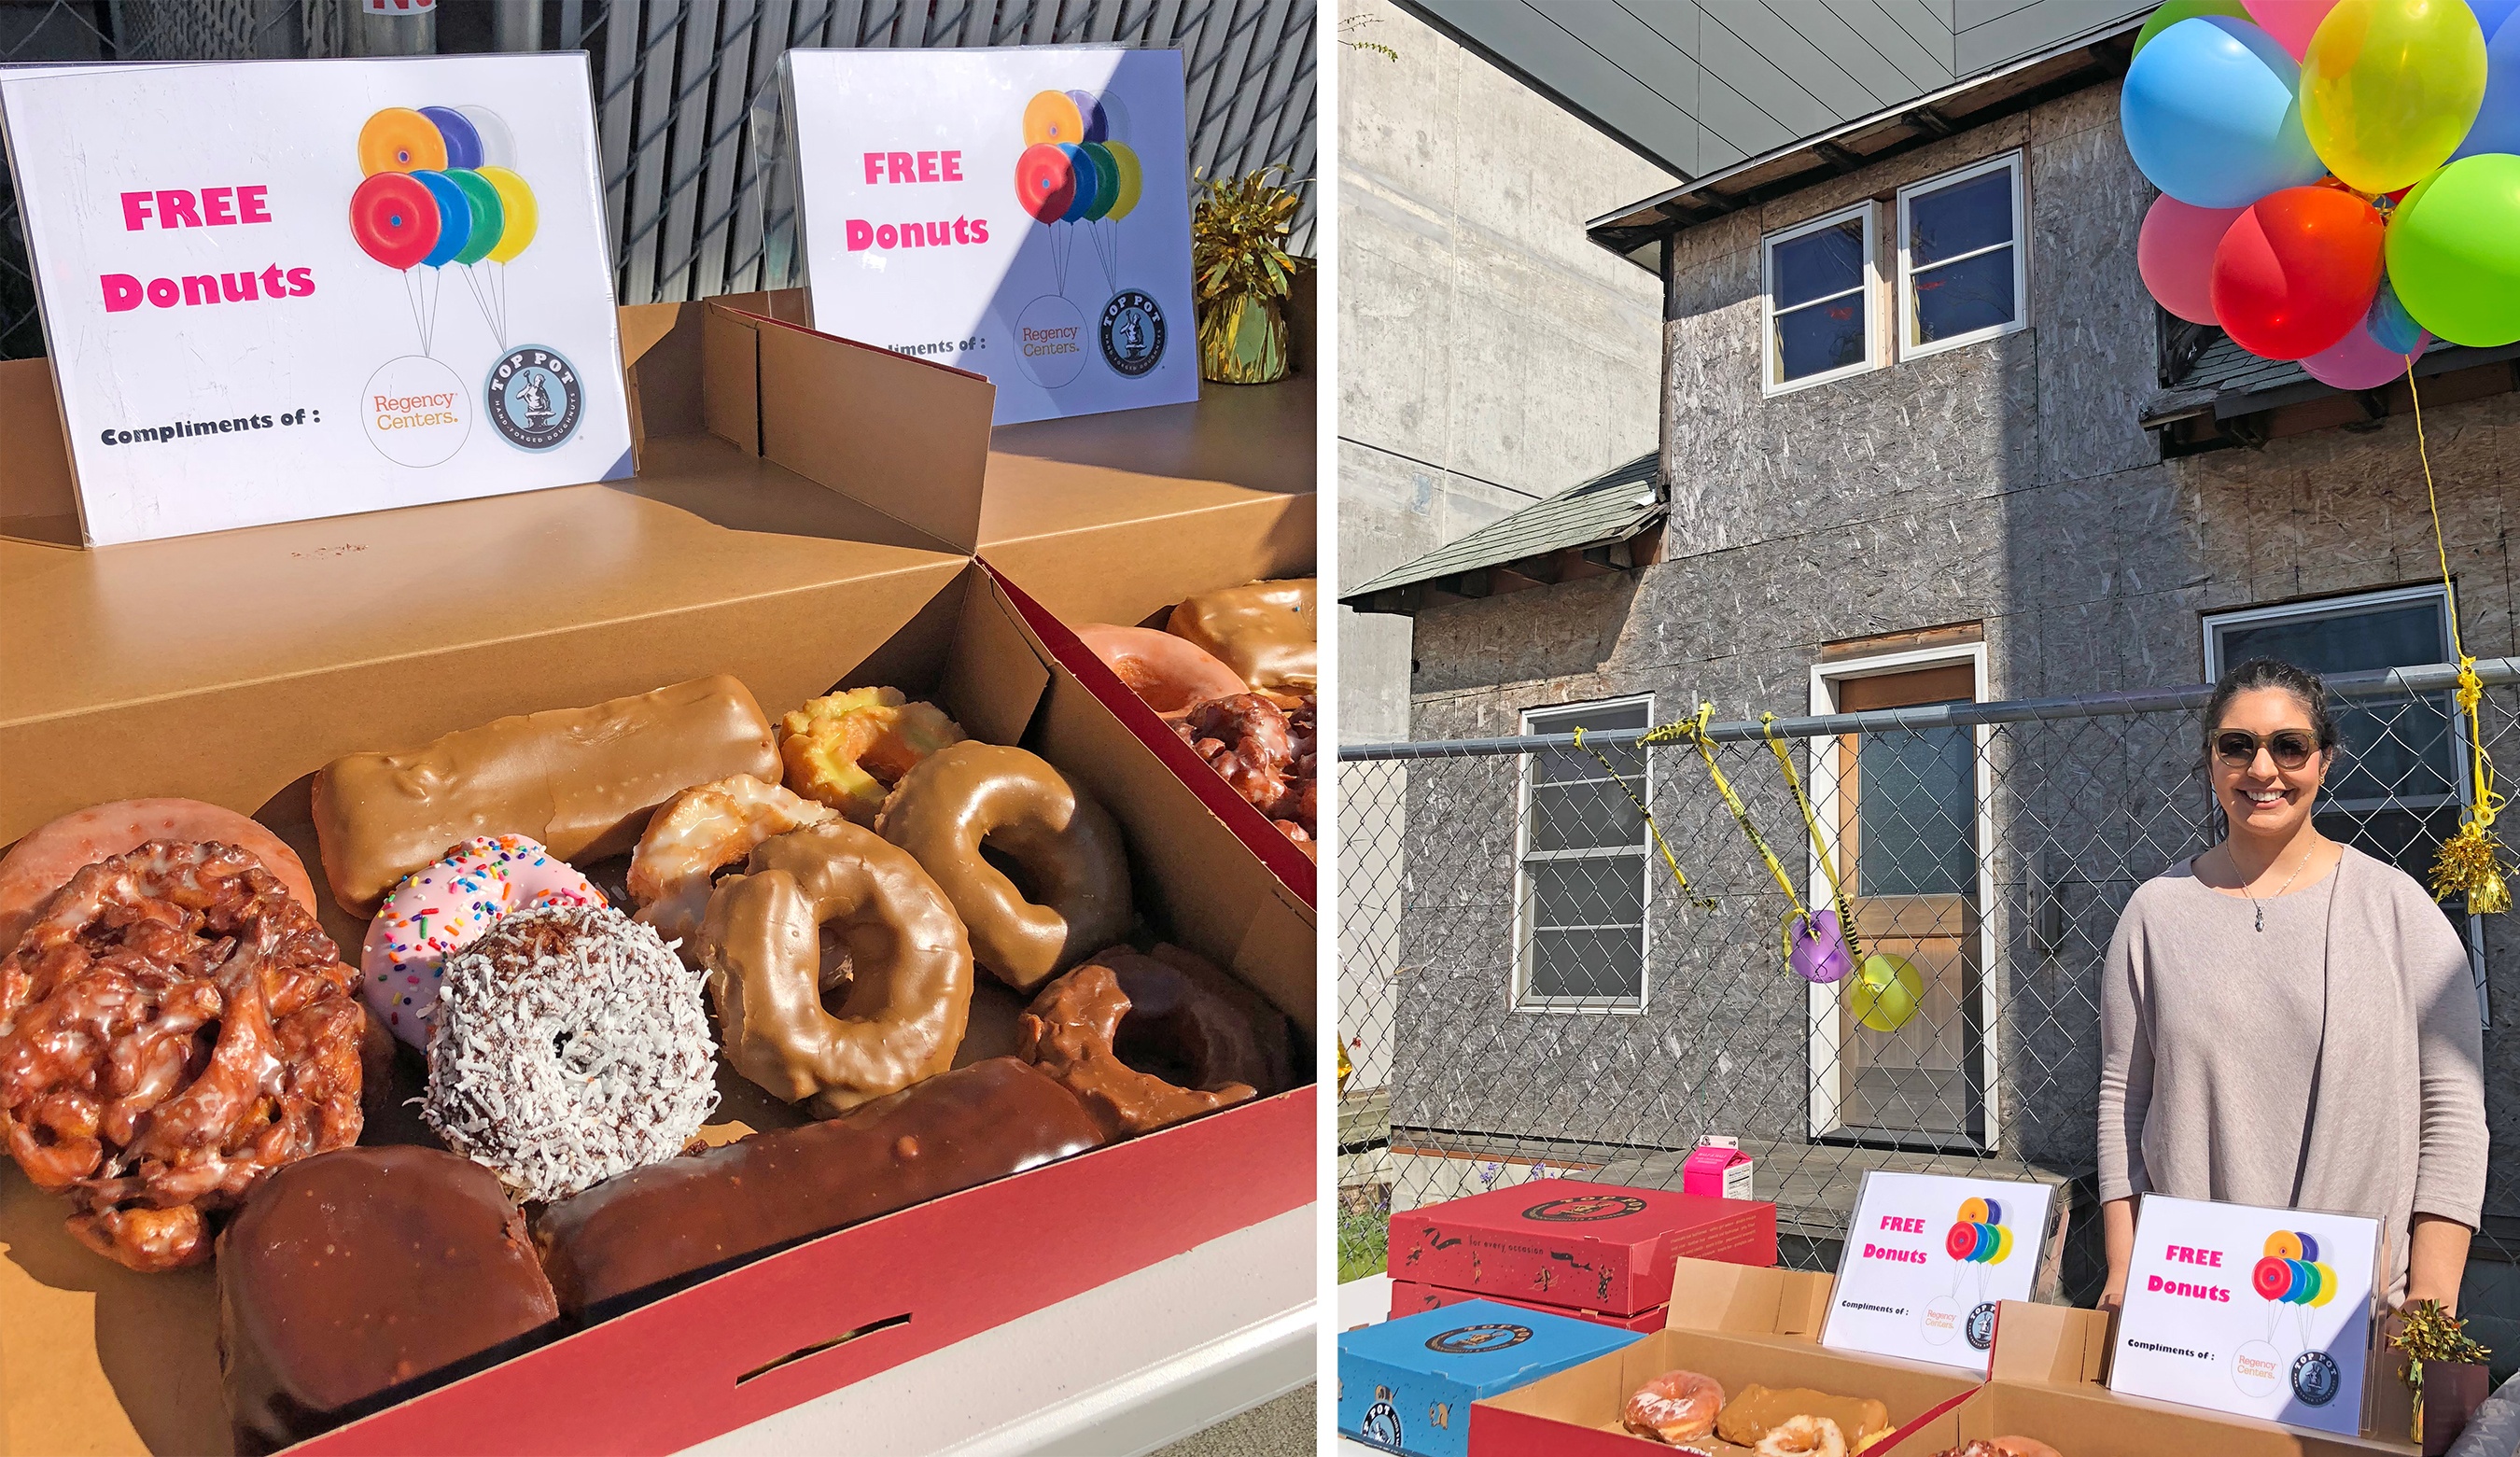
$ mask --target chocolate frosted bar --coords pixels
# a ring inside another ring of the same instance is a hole
[[[536,1239],[563,1308],[587,1321],[604,1319],[741,1263],[816,1236],[1093,1148],[1103,1140],[1073,1096],[1037,1070],[1012,1058],[993,1058],[932,1078],[862,1106],[841,1118],[747,1139],[697,1156],[634,1170],[548,1207],[537,1222]]]
[[[488,1169],[450,1154],[419,1147],[373,1147],[323,1154],[281,1168],[267,1177],[220,1238],[217,1252],[223,1384],[238,1452],[275,1451],[508,1357],[548,1337],[559,1311],[518,1211]]]
[[[406,751],[351,753],[325,766],[313,781],[313,812],[323,863],[335,899],[354,916],[371,917],[384,893],[405,876],[435,861],[452,845],[473,836],[520,835],[538,841],[560,859],[584,862],[630,851],[654,810],[683,790],[744,773],[777,784],[783,772],[771,725],[747,688],[731,676],[715,675],[587,707],[502,718]]]

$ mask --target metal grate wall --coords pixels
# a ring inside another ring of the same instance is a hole
[[[1317,5],[1311,0],[522,0],[531,17],[514,25],[548,49],[586,51],[595,69],[598,122],[619,296],[624,303],[685,299],[788,284],[794,228],[793,206],[766,196],[764,162],[779,57],[788,47],[913,47],[1102,43],[1183,50],[1192,173],[1234,175],[1278,161],[1301,179],[1315,172]],[[0,6],[0,64],[45,61],[167,61],[338,54],[345,11],[337,0],[45,0]],[[43,353],[13,188],[0,172],[0,358]],[[487,49],[490,6],[442,6],[438,13],[440,48]],[[1296,220],[1293,250],[1311,253],[1316,201],[1307,185]]]

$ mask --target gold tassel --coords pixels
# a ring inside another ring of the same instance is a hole
[[[1192,255],[1197,338],[1203,378],[1216,383],[1264,384],[1284,378],[1288,371],[1283,301],[1290,296],[1295,275],[1310,263],[1284,250],[1299,200],[1293,187],[1273,183],[1271,173],[1291,173],[1282,163],[1273,163],[1234,180],[1206,179],[1199,187],[1192,217]]]

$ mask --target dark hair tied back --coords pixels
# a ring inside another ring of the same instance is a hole
[[[2222,676],[2204,709],[2202,723],[2205,755],[2210,763],[2214,737],[2232,699],[2242,693],[2274,688],[2288,693],[2300,703],[2312,724],[2319,751],[2331,751],[2339,746],[2339,734],[2328,704],[2328,695],[2319,677],[2284,660],[2258,657],[2235,665]]]

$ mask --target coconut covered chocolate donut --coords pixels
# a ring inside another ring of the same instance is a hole
[[[1704,1437],[1713,1432],[1725,1398],[1721,1384],[1700,1373],[1684,1369],[1667,1372],[1648,1381],[1627,1399],[1621,1420],[1628,1431],[1668,1443]]]
[[[1315,692],[1318,682],[1317,578],[1260,581],[1185,598],[1175,609],[1167,622],[1167,630],[1193,643],[1229,666],[1252,688],[1303,694]]]
[[[698,944],[733,1067],[776,1096],[791,1101],[812,1097],[817,1116],[833,1116],[949,1070],[968,1023],[974,975],[968,939],[943,893],[910,854],[864,828],[837,820],[771,839],[752,851],[743,874],[728,878],[713,890]],[[826,1011],[819,984],[821,932],[835,932],[849,953],[850,979],[837,1012]]]
[[[1161,946],[1153,957],[1122,945],[1107,948],[1046,987],[1021,1020],[1017,1053],[1069,1089],[1110,1139],[1145,1132],[1282,1089],[1289,1080],[1284,1019],[1220,970],[1177,947]]]
[[[68,1228],[85,1246],[137,1271],[159,1271],[200,1262],[212,1252],[208,1214],[236,1206],[272,1167],[355,1143],[362,1126],[360,1046],[367,1020],[356,995],[357,978],[303,905],[248,852],[220,843],[151,842],[80,870],[41,906],[0,967],[0,1139],[36,1187],[70,1196],[77,1210]]]
[[[1170,632],[1141,627],[1090,624],[1075,629],[1079,638],[1132,692],[1159,713],[1170,718],[1190,709],[1195,703],[1248,692],[1240,676],[1199,645]]]
[[[916,857],[963,918],[976,964],[1017,990],[1029,991],[1127,933],[1132,913],[1130,881],[1121,834],[1108,813],[1047,761],[1020,749],[968,742],[936,751],[902,779],[876,825],[878,833]],[[981,854],[983,846],[1014,864],[1025,880],[1022,888]]]
[[[446,958],[482,934],[501,917],[522,910],[551,905],[603,905],[605,894],[575,869],[552,856],[542,844],[520,836],[473,837],[450,847],[439,860],[413,873],[388,893],[370,924],[362,948],[364,993],[372,1013],[400,1040],[425,1053],[428,1046],[437,981]]]
[[[684,1151],[715,1106],[714,1053],[697,975],[652,930],[606,906],[554,906],[510,915],[444,964],[428,1056],[429,1075],[421,1117],[454,1149],[487,1166],[522,1201],[551,1201]]]
[[[626,888],[639,907],[634,918],[656,929],[665,938],[681,940],[685,958],[697,964],[696,939],[706,911],[715,872],[743,858],[766,840],[835,818],[835,812],[779,786],[746,774],[682,792],[665,805],[650,823],[635,851],[628,872]]]

